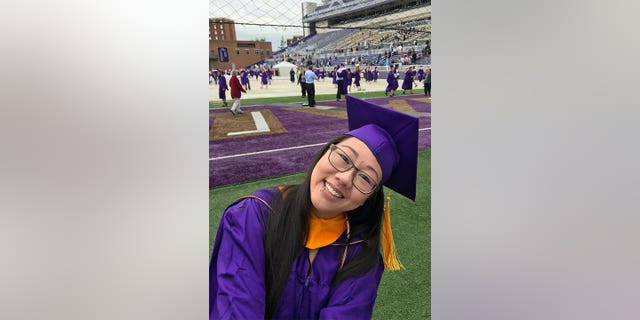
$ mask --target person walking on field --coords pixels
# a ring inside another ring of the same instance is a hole
[[[231,108],[230,107],[230,112],[235,115],[239,113],[240,114],[245,113],[240,109],[240,104],[241,92],[246,92],[239,80],[237,75],[237,71],[233,69],[232,74],[229,83],[231,90],[231,97],[234,101]]]
[[[245,90],[251,90],[250,82],[248,77],[248,73],[246,70],[242,69],[241,68],[240,75],[241,83]]]
[[[318,80],[319,79],[315,72],[314,73],[313,66],[309,65],[306,70],[304,75],[306,86],[307,95],[309,107],[313,108],[314,106],[315,108],[315,93],[314,80]]]
[[[410,90],[410,93],[413,94],[413,86],[415,71],[413,71],[413,67],[409,67],[405,70],[405,74],[402,86],[402,92],[404,95],[406,90]]]
[[[392,70],[389,70],[386,81],[387,81],[387,85],[385,89],[385,96],[393,96],[395,95],[394,82],[396,76],[395,73],[395,69],[390,69]]]
[[[342,95],[346,95],[346,90],[345,83],[347,76],[347,71],[344,65],[344,64],[341,63],[339,68],[337,69],[336,74],[337,93],[336,97],[336,101],[341,101],[341,99]]]
[[[226,99],[226,92],[228,89],[226,81],[226,79],[223,72],[220,71],[220,74],[218,79],[217,82],[219,86],[219,98],[223,101],[223,105],[221,106],[225,107],[228,106]]]
[[[431,97],[431,71],[428,67],[425,71],[424,87],[425,95],[425,96],[430,97]]]
[[[305,75],[306,69],[304,66],[302,66],[298,75],[298,80],[297,84],[300,85],[301,89],[301,97],[305,97],[307,96],[306,91]]]
[[[263,68],[260,74],[261,80],[261,86],[260,88],[262,89],[264,85],[267,89],[268,87],[268,71],[265,69],[267,68]]]
[[[361,79],[361,72],[360,68],[358,64],[356,64],[355,69],[353,76],[353,78],[354,84],[357,90],[357,91],[361,91],[360,81]]]

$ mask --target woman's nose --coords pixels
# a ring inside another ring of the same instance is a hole
[[[352,168],[348,170],[343,172],[337,172],[335,175],[338,182],[339,183],[344,186],[349,187],[350,187],[352,183],[353,173],[354,168]]]

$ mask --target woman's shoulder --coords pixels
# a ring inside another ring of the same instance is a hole
[[[268,189],[260,189],[249,195],[243,196],[238,199],[227,207],[223,215],[223,219],[228,222],[242,222],[244,223],[253,222],[264,226],[266,220],[266,216],[272,209],[271,203],[274,195],[279,192],[277,188],[270,188]]]

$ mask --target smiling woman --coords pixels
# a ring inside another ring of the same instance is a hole
[[[303,183],[260,190],[235,202],[227,208],[222,216],[212,252],[210,268],[210,319],[230,318],[247,319],[311,319],[326,318],[371,319],[378,287],[384,270],[397,270],[403,268],[396,256],[389,223],[389,210],[385,209],[382,184],[415,201],[417,159],[418,119],[414,117],[352,97],[347,95],[347,109],[350,131],[325,145],[315,157]]]
[[[337,145],[331,144],[328,150],[316,164],[311,174],[310,183],[311,200],[313,207],[311,212],[321,218],[328,219],[362,206],[372,192],[376,191],[379,180],[371,177],[381,177],[381,169],[374,154],[370,151],[364,142],[356,138],[350,137],[342,141]],[[358,167],[366,168],[369,174],[355,166],[354,161],[358,163]],[[351,157],[342,149],[349,150]]]

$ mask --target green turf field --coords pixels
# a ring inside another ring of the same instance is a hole
[[[274,97],[266,98],[242,99],[242,105],[245,106],[268,104],[275,104],[298,103],[307,102],[307,98],[299,96],[291,96],[287,97]],[[368,92],[362,91],[364,92],[350,92],[349,95],[361,98],[372,98],[385,97],[385,91],[374,91]],[[333,93],[331,94],[319,94],[315,96],[316,101],[334,101],[337,94]],[[209,101],[209,108],[217,108],[222,107],[222,102],[219,98],[215,100]]]
[[[423,150],[418,153],[418,175],[417,198],[415,203],[385,188],[385,192],[389,192],[392,198],[391,205],[391,215],[394,238],[400,260],[404,265],[406,269],[395,272],[385,272],[379,289],[373,316],[374,319],[430,319],[430,246],[430,178],[431,174],[430,159],[431,150]],[[241,196],[250,194],[257,189],[286,184],[300,183],[304,178],[304,172],[300,173],[211,189],[209,193],[210,209],[209,217],[210,225],[210,234],[209,255],[211,251],[220,217],[225,207]]]

